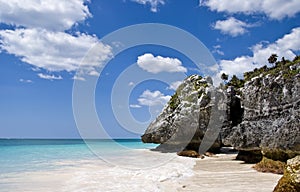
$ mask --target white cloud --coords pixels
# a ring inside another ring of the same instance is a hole
[[[224,56],[224,52],[218,49],[213,50],[213,53],[216,53],[220,55]]]
[[[168,88],[168,89],[175,90],[175,92],[177,88],[181,85],[182,81],[174,81],[176,82],[172,82]]]
[[[33,81],[28,79],[21,79],[23,78],[19,79],[20,82],[25,83],[33,83]]]
[[[278,55],[279,59],[283,57],[290,60],[294,59],[295,55],[294,51],[300,51],[300,27],[292,29],[291,33],[285,35],[273,43],[266,45],[261,43],[254,45],[251,49],[254,55],[250,56],[242,56],[238,57],[233,60],[221,60],[220,62],[221,72],[224,72],[230,75],[234,74],[242,77],[244,72],[249,71],[262,66],[268,64],[267,60],[270,55],[274,53]]]
[[[75,80],[84,81],[87,80],[83,77],[76,75],[71,79]]]
[[[254,0],[221,0],[223,1],[217,0],[206,0],[202,1],[200,0],[200,5],[208,6],[211,10],[219,12],[237,13],[252,14],[256,14],[258,13],[267,15],[269,18],[274,19],[281,19],[285,17],[292,17],[296,15],[296,14],[300,12],[300,1],[298,0]]]
[[[247,28],[251,27],[252,26],[242,21],[238,20],[233,17],[231,17],[225,20],[218,20],[213,26],[214,29],[220,30],[223,34],[227,34],[232,36],[235,37],[239,35],[242,35],[247,32]]]
[[[157,90],[152,92],[149,90],[147,90],[142,93],[142,94],[138,99],[138,101],[140,105],[149,106],[164,105],[170,100],[171,96],[167,95],[165,95],[159,91]]]
[[[157,12],[158,11],[158,7],[160,4],[163,5],[165,4],[165,0],[132,0],[132,1],[143,5],[150,4],[151,8],[150,10],[153,12]]]
[[[78,22],[83,21],[88,17],[92,16],[91,15],[88,8],[85,4],[86,0],[21,0],[0,0],[0,22],[16,26],[21,26],[31,28],[42,28],[50,30],[58,31],[62,31],[70,28]]]
[[[88,74],[91,76],[97,76],[97,77],[101,74],[99,72],[95,71],[90,71]]]
[[[213,48],[212,53],[216,53],[223,56],[224,54],[224,52],[220,50],[221,48],[221,46],[219,45],[215,45],[217,46],[213,46]]]
[[[142,106],[135,104],[130,104],[130,108],[141,108]]]
[[[50,71],[62,71],[75,72],[80,67],[81,73],[73,79],[83,79],[82,74],[86,74],[94,76],[100,75],[96,70],[102,63],[112,56],[111,47],[100,43],[96,36],[89,35],[76,32],[76,35],[69,34],[65,31],[92,16],[86,4],[90,0],[70,0],[66,1],[56,0],[10,0],[8,1],[0,0],[0,23],[11,25],[15,29],[5,30],[0,30],[0,52],[4,51],[17,57],[22,61],[31,65],[34,72],[43,69]],[[96,48],[92,49],[98,53],[86,59],[84,63],[80,63],[87,52],[94,44]],[[52,76],[41,74],[38,74],[41,78],[56,79],[61,76]]]
[[[43,79],[54,80],[59,80],[64,79],[60,76],[51,75],[39,73],[38,76]]]
[[[133,86],[134,84],[134,82],[130,82],[129,81],[128,86]]]
[[[30,64],[35,68],[42,68],[49,71],[76,71],[80,65],[83,70],[92,75],[95,75],[95,68],[97,67],[112,56],[111,47],[100,43],[97,37],[84,34],[78,34],[75,36],[62,32],[51,32],[44,29],[18,29],[14,30],[0,30],[0,49],[5,51],[18,57],[24,62]],[[93,57],[89,58],[84,64],[80,64],[82,59],[90,48],[97,43],[97,47],[96,48],[97,54],[93,54]]]
[[[220,64],[222,71],[219,73],[222,74],[223,72],[232,76],[232,75],[236,75],[240,77],[243,77],[243,73],[247,71],[250,71],[255,68],[260,66],[262,65],[254,64],[252,62],[253,58],[249,56],[240,56],[242,57],[238,57],[233,60],[222,60],[221,59]]]
[[[162,72],[171,72],[169,73],[178,72],[187,72],[187,70],[186,68],[182,66],[182,62],[179,59],[175,58],[164,57],[158,56],[154,57],[151,53],[146,53],[143,55],[139,56],[137,62],[138,66],[142,68],[144,70],[154,74]]]

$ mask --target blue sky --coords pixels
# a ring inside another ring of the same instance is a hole
[[[98,78],[95,92],[95,109],[102,126],[110,137],[119,138],[128,138],[139,137],[148,124],[156,116],[173,93],[176,87],[184,77],[196,73],[205,76],[205,71],[200,68],[189,58],[177,50],[159,45],[142,45],[129,48],[116,55],[112,54],[114,47],[122,46],[122,42],[115,41],[111,45],[101,41],[102,38],[121,28],[137,24],[150,23],[159,23],[173,26],[186,31],[201,41],[215,58],[216,63],[213,67],[216,81],[218,76],[224,72],[241,77],[244,72],[267,64],[267,58],[273,53],[277,53],[280,58],[293,59],[300,50],[300,0],[246,0],[242,1],[228,0],[188,0],[184,1],[174,0],[101,0],[97,1],[73,0],[66,1],[56,0],[28,0],[24,1],[12,0],[8,1],[0,0],[0,138],[79,138],[80,136],[73,114],[72,98],[74,81],[81,83],[87,83],[89,77]],[[115,115],[112,98],[117,101],[127,101],[126,111],[118,105],[117,111],[120,116],[132,115],[141,128],[138,132],[119,121],[122,117]],[[136,73],[122,80],[121,88],[114,91],[114,87],[119,78],[124,77],[124,71],[131,69],[130,65]],[[91,61],[82,66],[82,62],[88,52],[96,43],[99,47],[96,54],[90,57]],[[154,77],[139,83],[130,81],[131,77],[141,78],[150,75]],[[169,82],[158,81],[159,75],[167,78]],[[123,94],[127,90],[131,90],[128,98]],[[180,41],[182,37],[176,37],[173,41]],[[86,128],[95,126],[87,123]],[[75,73],[80,69],[81,73]]]

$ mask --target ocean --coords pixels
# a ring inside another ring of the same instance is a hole
[[[173,153],[163,153],[150,151],[158,145],[150,144],[144,144],[138,139],[95,140],[89,140],[85,141],[81,140],[45,139],[2,139],[0,142],[0,191],[6,192],[15,191],[119,191],[169,191],[176,190],[178,181],[182,179],[193,175],[192,169],[195,163],[192,159],[180,157]]]

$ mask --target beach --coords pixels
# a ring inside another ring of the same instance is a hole
[[[229,153],[225,154],[219,154],[213,157],[206,157],[203,159],[177,156],[176,153],[163,153],[141,148],[146,146],[139,141],[135,140],[123,142],[124,145],[133,147],[137,149],[121,150],[112,151],[111,144],[106,141],[96,144],[100,149],[109,151],[108,155],[100,157],[94,154],[86,147],[84,143],[77,141],[54,141],[38,141],[28,144],[28,141],[21,141],[22,145],[2,145],[2,152],[0,180],[0,192],[19,192],[23,191],[32,192],[45,191],[43,192],[59,191],[66,192],[75,191],[82,192],[113,191],[151,192],[196,191],[211,192],[220,190],[225,191],[250,191],[254,191],[271,192],[279,179],[280,175],[264,173],[259,173],[252,168],[253,164],[244,164],[243,162],[234,160],[236,154]]]
[[[214,192],[218,191],[227,192],[251,192],[255,191],[266,192],[272,192],[278,181],[281,177],[281,175],[274,174],[270,173],[262,173],[258,172],[252,168],[254,164],[246,164],[242,161],[235,160],[236,154],[220,154],[215,157],[210,157],[203,159],[197,159],[196,164],[193,169],[195,175],[180,182],[181,186],[177,191],[193,191]]]

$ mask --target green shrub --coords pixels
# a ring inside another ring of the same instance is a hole
[[[175,92],[175,93],[171,98],[169,102],[169,107],[173,110],[175,110],[178,106],[180,102],[178,96],[177,92]]]

